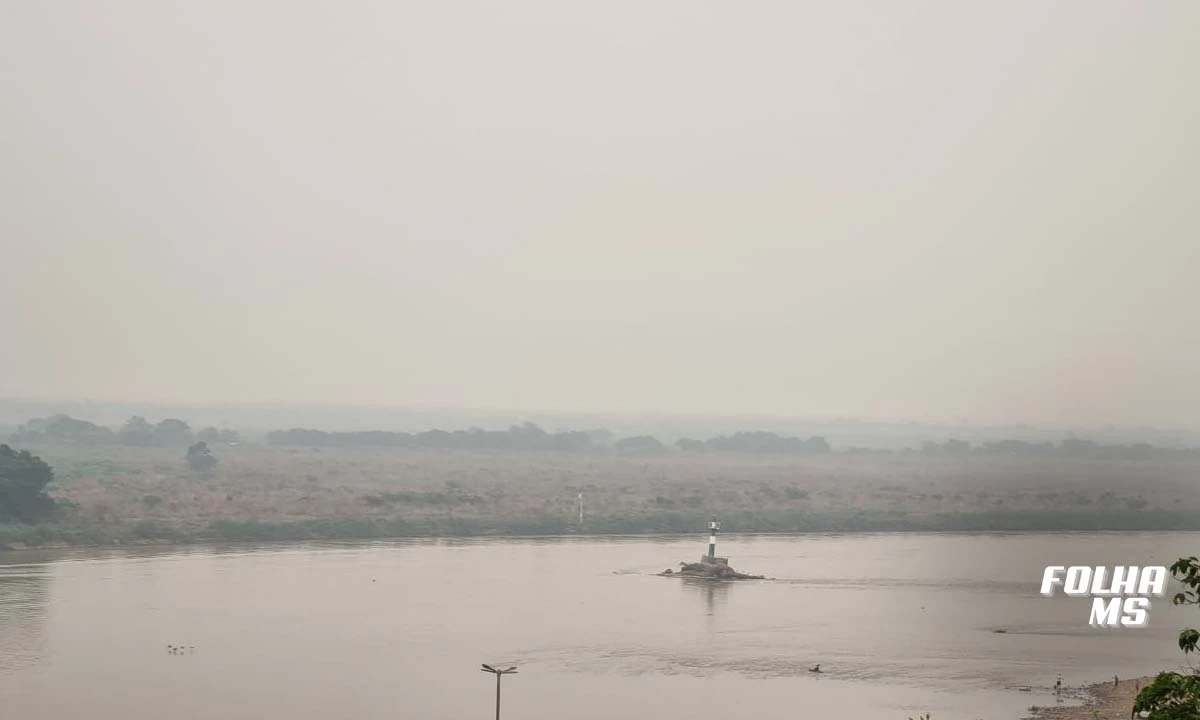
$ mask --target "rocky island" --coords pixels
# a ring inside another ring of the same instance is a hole
[[[663,576],[710,579],[719,580],[740,580],[765,579],[765,576],[744,574],[736,571],[726,563],[710,563],[706,562],[694,563],[686,563],[680,562],[681,568],[676,572],[669,568],[659,575]]]
[[[715,556],[716,537],[721,525],[714,516],[709,525],[710,533],[708,553],[697,563],[680,563],[680,570],[674,571],[669,568],[658,575],[669,577],[678,577],[720,580],[740,580],[765,579],[765,576],[743,574],[730,567],[727,558]]]

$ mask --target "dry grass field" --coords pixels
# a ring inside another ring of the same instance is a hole
[[[29,447],[56,469],[52,494],[68,508],[64,524],[98,536],[183,539],[208,535],[231,538],[432,534],[685,531],[715,512],[732,531],[895,529],[1152,529],[1186,525],[1200,507],[1200,464],[1193,460],[1094,461],[1053,457],[929,457],[919,454],[833,454],[818,456],[760,456],[738,453],[669,453],[637,457],[595,453],[498,453],[425,450],[320,449],[246,444],[216,447],[217,468],[208,474],[189,470],[182,449],[52,445]],[[578,493],[584,493],[585,523],[578,523]]]

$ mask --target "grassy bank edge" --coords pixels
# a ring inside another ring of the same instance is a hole
[[[168,543],[181,544],[226,541],[376,540],[393,538],[450,537],[691,534],[705,530],[709,514],[672,512],[633,517],[592,517],[579,524],[578,519],[549,516],[513,518],[490,518],[442,516],[417,518],[356,518],[316,519],[278,523],[258,521],[217,520],[202,529],[183,529],[151,522],[104,526],[67,520],[30,525],[0,523],[0,548]],[[793,533],[940,532],[1200,531],[1200,513],[1147,511],[937,513],[923,515],[882,512],[807,513],[801,512],[737,512],[720,515],[725,531],[742,534]]]

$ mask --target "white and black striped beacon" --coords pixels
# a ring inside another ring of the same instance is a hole
[[[717,535],[720,528],[720,524],[714,515],[709,524],[710,534],[708,554],[708,559],[710,563],[715,563],[715,548]]]

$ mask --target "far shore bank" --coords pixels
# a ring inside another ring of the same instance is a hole
[[[271,523],[253,520],[217,520],[206,526],[189,528],[149,522],[103,525],[63,521],[28,525],[0,523],[0,550],[44,549],[76,547],[194,545],[228,542],[279,542],[478,538],[517,538],[689,536],[704,532],[709,514],[705,513],[682,513],[635,517],[590,518],[582,524],[554,517],[509,518],[445,517],[405,518],[333,518]],[[873,533],[926,534],[1121,532],[1200,532],[1200,518],[1194,514],[1151,512],[1110,513],[1050,512],[976,513],[906,516],[889,513],[725,513],[721,517],[728,535],[869,534]]]
[[[54,472],[46,491],[59,509],[35,525],[0,522],[0,546],[29,547],[135,544],[545,536],[629,536],[703,533],[715,512],[729,534],[814,533],[1069,532],[1200,531],[1200,487],[1194,482],[1200,458],[1125,460],[1093,458],[976,455],[855,456],[840,454],[800,455],[717,452],[625,456],[582,453],[497,453],[239,445],[217,447],[215,468],[194,470],[177,447],[90,446],[44,443],[31,448]]]

